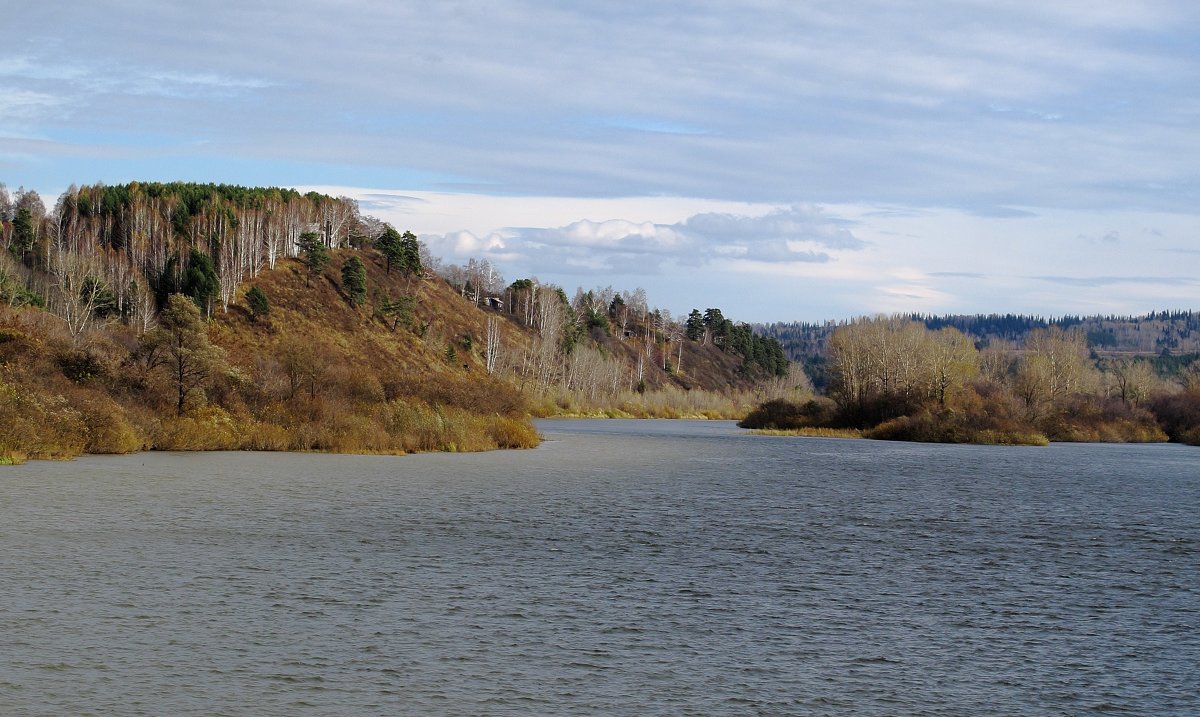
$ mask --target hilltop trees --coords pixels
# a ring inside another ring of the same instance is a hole
[[[406,231],[402,234],[389,224],[385,224],[381,235],[376,241],[376,247],[384,254],[386,261],[386,273],[390,274],[393,264],[406,274],[414,274],[422,272],[422,268],[420,244],[416,236],[410,231]]]
[[[699,342],[703,340],[705,336],[705,324],[703,315],[697,309],[693,309],[689,314],[686,321],[686,337],[690,340]]]

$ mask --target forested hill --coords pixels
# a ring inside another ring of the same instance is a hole
[[[49,210],[34,191],[0,192],[0,458],[162,448],[252,448],[399,451],[523,446],[536,442],[529,413],[739,417],[768,390],[786,391],[795,380],[780,344],[724,317],[718,308],[680,318],[652,306],[643,290],[577,289],[572,299],[563,288],[530,277],[508,282],[484,259],[458,266],[440,261],[412,234],[361,213],[353,199],[284,189],[182,183],[71,187]]]
[[[964,315],[934,316],[915,314],[906,317],[923,324],[931,330],[952,327],[971,337],[979,348],[1002,345],[1018,349],[1032,330],[1054,327],[1080,330],[1086,338],[1087,345],[1099,355],[1183,355],[1200,353],[1200,311],[1162,311],[1135,317],[1111,316],[1066,316],[1054,318],[1012,314]],[[816,324],[800,322],[760,324],[753,327],[760,335],[778,339],[791,360],[807,363],[826,354],[829,340],[835,330],[849,322],[830,322]]]

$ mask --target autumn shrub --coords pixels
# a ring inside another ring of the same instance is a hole
[[[813,399],[801,405],[784,399],[775,399],[761,404],[737,424],[742,428],[761,429],[792,430],[804,427],[828,426],[833,422],[835,409],[831,401]]]
[[[146,445],[146,440],[129,420],[124,409],[107,396],[90,396],[76,402],[84,423],[86,434],[85,452],[93,454],[125,454],[142,450]]]
[[[96,355],[86,350],[72,349],[59,354],[57,358],[58,365],[63,374],[69,379],[78,383],[86,383],[104,374],[105,368]]]
[[[329,382],[339,394],[353,401],[367,403],[379,403],[385,401],[385,390],[379,378],[374,372],[355,365],[342,364],[330,370]]]
[[[793,429],[752,429],[751,433],[762,435],[800,437],[811,437],[853,439],[863,438],[863,432],[858,429],[819,427],[802,427]]]
[[[70,458],[80,455],[86,447],[86,425],[82,414],[62,396],[16,385],[5,381],[0,381],[0,456],[37,459],[50,458]]]
[[[629,391],[618,394],[619,408],[624,412],[640,418],[689,418],[734,419],[745,415],[754,403],[753,393],[746,391],[724,393],[699,389],[685,390],[669,384],[661,389],[643,392]]]
[[[1156,418],[1159,424],[1170,440],[1200,446],[1200,389],[1192,389],[1184,392],[1173,394],[1162,394],[1153,398],[1150,403],[1150,409]]]
[[[223,450],[239,450],[243,445],[240,427],[234,417],[220,407],[212,405],[204,405],[190,410],[182,416],[172,416],[164,418],[160,421],[151,435],[152,447],[158,450],[188,451]]]
[[[505,381],[485,375],[471,374],[460,375],[443,373],[438,373],[427,377],[417,385],[408,387],[407,395],[417,398],[431,405],[451,406],[468,409],[481,414],[519,415],[526,412],[528,404],[518,388]]]
[[[292,438],[287,429],[280,425],[261,421],[252,420],[243,424],[243,436],[240,448],[245,450],[262,451],[286,451],[293,449]]]
[[[882,423],[863,433],[868,438],[883,440],[892,440],[937,443],[959,443],[1009,445],[1045,445],[1049,442],[1043,434],[1027,429],[980,427],[973,425],[968,415],[951,410],[945,410],[938,413],[921,411],[909,416],[898,417]]]
[[[314,434],[310,449],[342,453],[371,453],[392,452],[396,450],[395,443],[385,427],[373,420],[371,416],[354,413],[339,413],[322,423]]]
[[[400,447],[407,452],[424,452],[442,450],[444,420],[440,414],[424,404],[401,400],[388,403],[386,418],[386,428],[391,435],[395,436]]]
[[[1115,398],[1105,399],[1093,396],[1077,395],[1062,400],[1039,422],[1039,426],[1051,440],[1075,442],[1159,442],[1168,440],[1168,436],[1156,422],[1153,414],[1146,410],[1129,406]]]
[[[533,448],[540,444],[541,438],[536,429],[527,419],[502,416],[492,416],[490,427],[490,434],[496,448],[506,449],[525,448]]]
[[[754,395],[751,391],[720,392],[697,389],[687,390],[671,385],[655,390],[649,390],[643,393],[631,390],[591,395],[558,387],[543,394],[528,395],[528,411],[536,417],[563,417],[733,419],[744,416],[755,403]]]

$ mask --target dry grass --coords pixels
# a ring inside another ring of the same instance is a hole
[[[592,398],[561,389],[539,397],[530,397],[532,413],[539,417],[622,418],[726,419],[731,420],[744,416],[756,400],[754,394],[747,390],[732,391],[724,393],[699,389],[685,390],[671,384],[660,389],[642,393],[627,391]]]
[[[790,436],[850,439],[860,439],[864,437],[863,432],[857,429],[845,428],[806,427],[793,429],[752,429],[748,432],[756,435],[779,436]]]

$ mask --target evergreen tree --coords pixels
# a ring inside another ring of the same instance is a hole
[[[12,223],[11,251],[18,258],[23,256],[32,250],[36,242],[37,232],[37,225],[36,220],[31,210],[22,206],[16,213]]]
[[[255,321],[260,317],[268,315],[270,311],[269,302],[264,292],[256,285],[251,288],[246,294],[247,305],[250,312],[251,320]]]
[[[342,283],[352,306],[359,306],[366,302],[367,294],[367,280],[365,267],[359,257],[353,255],[342,266]]]
[[[394,332],[400,324],[411,325],[413,317],[413,308],[415,304],[415,296],[403,295],[394,300],[388,298],[379,307],[380,314],[392,320],[391,328]]]
[[[188,268],[184,275],[182,286],[183,293],[192,299],[201,310],[205,312],[206,316],[211,315],[211,306],[219,291],[219,283],[211,257],[197,249],[193,248],[188,258]]]
[[[693,309],[688,316],[686,323],[686,334],[687,338],[693,341],[700,341],[704,338],[705,324],[704,318],[698,309]]]
[[[152,331],[145,333],[140,350],[151,368],[161,367],[166,370],[177,391],[177,414],[183,415],[186,395],[192,390],[198,388],[219,365],[223,357],[221,349],[210,344],[204,322],[195,303],[181,294],[172,294],[160,316],[158,326]]]
[[[393,264],[403,267],[405,256],[403,237],[389,224],[385,224],[383,233],[376,242],[376,246],[383,254],[386,260],[386,272],[389,276]]]
[[[420,244],[415,234],[410,231],[400,234],[390,225],[385,225],[384,232],[376,242],[376,246],[384,255],[387,261],[386,271],[389,275],[393,264],[406,274],[413,274],[422,272],[422,266],[420,256]]]
[[[304,232],[300,237],[298,242],[302,257],[302,261],[308,270],[306,277],[306,286],[309,286],[311,277],[319,275],[330,260],[330,255],[317,232]]]
[[[422,266],[420,256],[420,244],[415,234],[410,231],[406,231],[401,237],[401,245],[402,267],[407,274],[418,274],[422,272]]]

